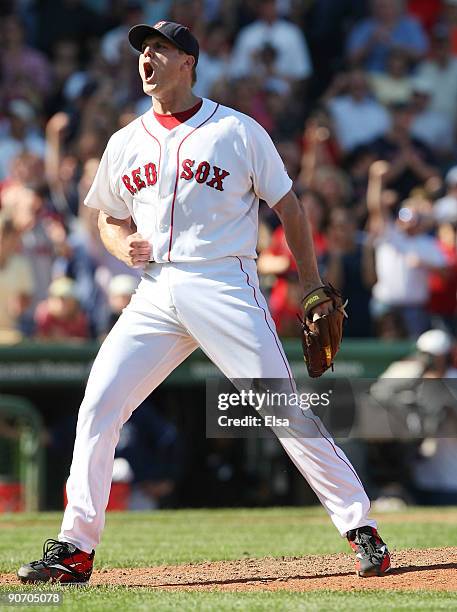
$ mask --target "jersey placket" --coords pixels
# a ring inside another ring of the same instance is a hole
[[[177,175],[178,169],[177,150],[181,139],[178,133],[180,129],[175,129],[168,132],[162,142],[163,152],[163,158],[162,171],[158,183],[158,190],[159,206],[156,219],[157,225],[157,230],[160,235],[160,242],[161,248],[160,261],[171,261],[170,255],[172,238],[174,209],[178,184]]]
[[[209,120],[216,113],[219,103],[209,109],[204,106],[192,119],[189,123],[184,123],[170,130],[165,128],[151,116],[150,120],[153,126],[153,131],[161,144],[161,167],[158,179],[158,203],[156,219],[156,231],[159,238],[159,245],[156,252],[156,260],[160,262],[172,262],[171,254],[173,243],[173,229],[175,215],[180,212],[176,209],[179,187],[180,156],[181,146],[192,134]]]

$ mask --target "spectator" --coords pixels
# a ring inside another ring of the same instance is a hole
[[[11,172],[11,166],[13,159],[24,152],[30,152],[42,158],[44,157],[45,143],[41,135],[35,130],[34,125],[36,117],[33,107],[25,100],[16,99],[9,102],[7,109],[7,133],[0,138],[0,181],[6,179]]]
[[[413,137],[427,145],[433,153],[437,159],[444,161],[452,157],[455,144],[455,139],[448,115],[440,111],[431,109],[431,102],[433,91],[433,83],[422,77],[413,79],[412,84],[412,107],[415,115],[411,127],[411,133]]]
[[[260,253],[258,264],[259,273],[264,277],[270,275],[275,279],[272,286],[269,304],[272,316],[280,335],[295,337],[300,330],[297,315],[301,307],[300,302],[303,297],[299,285],[296,265],[286,241],[283,226],[279,225],[274,231],[269,246]],[[322,231],[322,227],[324,219],[324,200],[316,193],[307,189],[302,195],[300,201],[307,211],[313,234],[314,245],[318,259],[322,258],[327,246],[326,239]]]
[[[263,87],[266,91],[270,91],[285,95],[290,93],[289,79],[278,71],[277,64],[278,53],[275,47],[269,43],[265,43],[255,55],[252,76],[256,78],[261,82]]]
[[[428,413],[431,407],[435,413],[436,426],[434,431],[421,442],[418,455],[412,466],[413,492],[417,503],[424,505],[455,505],[457,501],[457,482],[455,477],[457,468],[457,413],[455,407],[455,399],[450,394],[446,387],[430,379],[457,379],[457,370],[452,364],[452,355],[455,343],[455,338],[441,330],[429,330],[420,336],[417,342],[417,348],[427,361],[427,366],[422,378],[429,379],[422,389],[422,397],[427,393],[430,397],[427,403]],[[450,389],[455,389],[454,381],[449,381]]]
[[[319,105],[306,120],[302,138],[302,155],[300,175],[298,179],[298,188],[305,189],[313,185],[317,169],[322,166],[331,166],[339,162],[341,154],[336,138],[333,132],[333,126],[327,109],[323,106]]]
[[[26,257],[18,253],[20,242],[20,233],[14,225],[12,218],[4,212],[0,214],[0,343],[8,343],[17,341],[21,339],[20,326],[20,319],[30,305],[34,289],[32,270]]]
[[[377,337],[381,340],[387,342],[394,342],[400,340],[408,339],[408,333],[406,329],[403,317],[399,313],[398,311],[392,310],[388,311],[376,313],[374,323]]]
[[[300,197],[300,202],[307,212],[311,227],[313,238],[314,247],[318,261],[320,260],[327,250],[327,242],[324,230],[326,220],[327,210],[325,205],[325,201],[318,192],[311,190],[305,190]]]
[[[50,118],[46,126],[46,153],[45,158],[46,172],[46,176],[51,194],[52,201],[56,209],[66,220],[70,220],[72,216],[76,216],[78,209],[78,198],[76,182],[76,177],[78,161],[74,155],[64,155],[64,138],[70,123],[70,119],[69,115],[63,112],[58,112]]]
[[[320,97],[329,85],[336,72],[341,71],[343,66],[345,42],[347,34],[354,22],[366,16],[367,8],[367,0],[315,0],[310,3],[296,3],[301,6],[306,6],[307,12],[306,16],[307,32],[307,38],[309,42],[313,63],[316,67],[316,72],[313,79],[313,93]]]
[[[170,7],[169,20],[187,26],[199,40],[200,39],[206,24],[206,18],[207,14],[204,6],[204,2],[200,0],[173,0]]]
[[[449,222],[454,223],[454,220],[457,220],[457,166],[453,166],[448,171],[445,177],[446,189],[445,195],[437,200],[434,205],[433,210],[434,216],[438,223],[445,222]]]
[[[206,35],[204,36],[203,43],[200,49],[199,61],[196,69],[197,81],[194,87],[194,93],[199,96],[204,97],[209,97],[212,88],[215,82],[223,78],[228,74],[230,61],[228,33],[222,23],[214,23],[208,25]]]
[[[129,303],[135,291],[138,284],[138,278],[125,274],[119,274],[111,278],[108,287],[108,311],[105,325],[104,334],[108,333],[116,322],[123,310]]]
[[[390,123],[387,111],[375,100],[371,97],[366,76],[363,71],[356,69],[346,74],[342,73],[338,75],[324,96],[334,124],[336,136],[339,144],[344,153],[348,153],[357,146],[368,143],[378,137],[382,136],[389,128]]]
[[[329,211],[334,208],[348,206],[351,201],[352,193],[349,177],[345,171],[338,167],[330,166],[322,166],[317,168],[311,186],[316,192],[325,202],[326,210]]]
[[[288,78],[292,81],[308,79],[312,72],[312,68],[306,41],[301,31],[297,26],[278,17],[275,0],[262,0],[257,3],[257,20],[242,29],[236,38],[232,56],[232,74],[237,77],[255,75],[256,56],[267,43],[277,51],[276,70],[279,75]]]
[[[273,120],[266,107],[265,97],[258,81],[247,77],[237,79],[232,85],[233,99],[234,107],[241,112],[253,117],[259,123],[270,133],[273,128]]]
[[[278,135],[276,139],[276,147],[280,155],[283,160],[288,174],[293,181],[297,179],[300,172],[301,152],[299,143],[296,139],[290,138],[282,138]],[[277,120],[274,125],[274,130],[276,130],[280,133],[281,129],[280,122],[280,117],[272,117]],[[271,101],[270,96],[267,101]],[[275,102],[279,103],[277,100]]]
[[[412,104],[396,104],[391,107],[392,122],[390,130],[370,145],[378,160],[385,160],[389,162],[389,169],[385,177],[385,184],[399,194],[400,199],[406,198],[415,187],[424,183],[431,178],[440,175],[436,167],[436,159],[429,147],[423,142],[411,136],[411,128],[415,116]]]
[[[80,70],[80,51],[75,41],[62,39],[55,42],[52,51],[52,86],[46,100],[45,111],[47,115],[55,114],[63,108],[66,102],[64,96],[64,89],[68,79]]]
[[[353,150],[350,154],[346,156],[344,165],[350,181],[352,194],[350,206],[355,216],[358,226],[362,227],[366,221],[367,216],[366,197],[367,188],[368,184],[369,170],[371,166],[376,160],[376,156],[369,145],[361,145]]]
[[[47,293],[47,289],[51,280],[51,272],[55,254],[53,244],[47,233],[46,220],[46,214],[44,208],[44,198],[42,192],[20,185],[13,184],[2,191],[2,207],[11,215],[14,224],[21,234],[22,252],[27,258],[32,266],[35,285],[35,300],[43,299]]]
[[[36,330],[35,334],[37,338],[56,341],[57,340],[85,339],[89,338],[89,327],[87,318],[80,306],[74,281],[66,277],[61,277],[53,281],[49,286],[47,299],[39,303],[36,309],[35,316]]]
[[[297,272],[290,271],[285,274],[280,283],[275,286],[275,290],[272,292],[269,303],[270,311],[278,332],[283,337],[297,338],[300,332],[300,324],[297,316],[302,307],[303,294]]]
[[[24,99],[39,108],[42,104],[45,95],[49,92],[51,85],[51,74],[49,62],[43,54],[37,50],[27,46],[24,41],[24,30],[18,18],[12,14],[3,19],[1,28],[2,38],[2,53],[0,61],[0,75],[1,96],[5,102],[14,99]]]
[[[394,47],[402,48],[407,54],[409,60],[414,63],[425,57],[428,47],[427,38],[419,22],[414,18],[404,13],[403,0],[371,0],[372,15],[355,26],[350,34],[347,43],[347,54],[350,61],[355,65],[363,66],[364,70],[382,72],[386,70],[387,60],[390,50]]]
[[[341,292],[349,301],[347,309],[348,319],[345,323],[345,337],[371,337],[372,331],[370,313],[371,290],[376,281],[373,246],[372,241],[357,233],[355,218],[349,209],[335,208],[330,213],[326,233],[327,253],[323,263],[323,272],[325,279]]]
[[[143,18],[142,3],[138,0],[127,0],[123,9],[123,15],[121,24],[109,31],[101,38],[100,49],[104,59],[109,65],[116,65],[120,62],[121,56],[121,48],[124,44],[130,28],[139,23],[143,23]]]
[[[129,510],[153,510],[167,505],[171,495],[174,491],[183,466],[182,456],[178,434],[174,425],[163,417],[148,398],[133,413],[128,421],[122,428],[116,449],[114,469],[119,460],[127,461],[131,474],[131,487],[129,503]]]
[[[402,49],[394,47],[389,51],[386,63],[386,71],[370,73],[369,77],[369,81],[375,97],[377,101],[387,107],[393,104],[409,102],[412,92],[412,87],[411,78],[409,72],[409,63],[407,53]]]
[[[426,80],[430,85],[431,92],[430,109],[445,114],[453,127],[457,117],[457,59],[452,53],[451,47],[450,28],[443,24],[439,24],[433,29],[432,36],[432,45],[430,57],[419,65],[417,69],[417,77]]]
[[[399,314],[410,337],[416,338],[430,327],[430,320],[427,308],[429,297],[429,284],[430,272],[444,270],[446,261],[435,239],[426,233],[428,228],[422,215],[412,203],[403,203],[395,221],[391,220],[389,212],[382,205],[382,182],[388,174],[389,168],[385,162],[378,161],[371,167],[367,198],[369,217],[369,228],[375,242],[375,256],[377,281],[373,289],[372,313],[376,318],[393,311]]]
[[[457,313],[457,198],[451,193],[456,191],[456,185],[451,183],[452,179],[457,183],[455,175],[451,171],[448,175],[449,194],[437,201],[433,209],[433,213],[437,226],[437,233],[438,243],[446,260],[447,268],[445,274],[432,273],[430,277],[430,293],[429,310],[431,314],[433,326],[444,330],[455,335],[457,331],[456,317]]]
[[[259,255],[258,266],[259,272],[264,278],[269,276],[274,279],[269,300],[270,312],[280,335],[293,336],[297,334],[299,329],[297,315],[300,309],[300,301],[303,295],[299,295],[298,277],[296,265],[286,241],[283,228],[280,224],[272,234],[270,245]]]
[[[2,189],[6,189],[9,185],[21,185],[36,190],[41,190],[46,188],[46,181],[44,167],[44,161],[40,156],[30,152],[26,151],[13,158],[10,164],[10,172],[7,178],[2,185]]]

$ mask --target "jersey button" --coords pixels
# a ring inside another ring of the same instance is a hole
[[[168,225],[166,224],[160,224],[159,228],[161,232],[162,231],[166,231],[168,229]]]

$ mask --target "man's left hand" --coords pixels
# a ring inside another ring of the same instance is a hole
[[[343,321],[346,316],[345,305],[341,294],[329,285],[323,285],[306,295],[303,302],[304,308],[304,318],[302,322],[302,342],[304,358],[310,377],[319,377],[328,369],[333,366],[334,359],[338,351],[342,338]]]

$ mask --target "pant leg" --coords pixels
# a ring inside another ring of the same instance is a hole
[[[259,289],[255,261],[228,257],[226,261],[202,264],[202,273],[198,278],[198,291],[194,291],[192,300],[186,300],[186,276],[179,276],[180,282],[173,285],[174,300],[180,318],[209,357],[229,379],[261,378],[280,379],[281,391],[290,392],[296,390],[290,367],[279,339],[265,300]],[[313,489],[339,531],[343,536],[348,530],[365,525],[376,526],[376,522],[368,518],[370,503],[359,478],[342,450],[338,448],[318,417],[310,411],[302,411],[298,406],[288,406],[288,415],[290,423],[289,428],[275,427],[273,431],[295,465]]]
[[[119,439],[119,431],[133,411],[168,375],[179,364],[198,346],[177,321],[165,300],[167,294],[155,284],[151,278],[142,281],[134,297],[104,342],[95,360],[89,377],[85,394],[79,413],[72,465],[67,485],[68,503],[64,514],[59,540],[72,543],[88,553],[99,543],[105,520],[105,510],[108,500],[111,484],[115,448]],[[151,302],[157,295],[164,302],[158,305]]]

